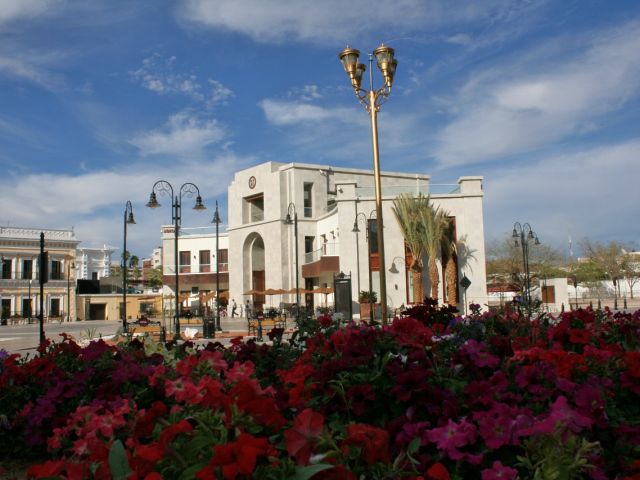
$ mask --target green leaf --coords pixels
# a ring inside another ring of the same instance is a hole
[[[334,465],[328,464],[316,464],[314,465],[304,466],[300,466],[296,467],[296,471],[294,476],[290,478],[293,480],[307,480],[314,476],[317,473],[334,467]]]
[[[419,448],[421,443],[421,437],[417,437],[412,440],[408,446],[407,451],[407,453],[412,454],[416,452]]]
[[[129,466],[128,461],[124,447],[120,440],[116,440],[112,445],[110,449],[108,458],[110,470],[111,470],[113,480],[126,480],[132,472]]]

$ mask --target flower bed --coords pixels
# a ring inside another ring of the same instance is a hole
[[[528,320],[514,312],[473,314],[465,318],[426,306],[384,328],[355,323],[341,329],[325,316],[284,344],[272,333],[273,345],[235,340],[229,348],[215,343],[196,350],[191,344],[163,346],[149,341],[110,346],[101,341],[82,348],[66,338],[43,349],[42,355],[29,360],[13,355],[0,359],[0,463],[15,457],[27,465],[29,478],[234,479],[249,478],[346,479],[369,478],[478,479],[553,478],[640,479],[640,314],[615,314],[585,310],[564,313],[560,318]]]

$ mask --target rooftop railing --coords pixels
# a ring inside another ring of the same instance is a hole
[[[457,184],[430,184],[428,185],[408,185],[388,186],[382,187],[382,196],[391,197],[395,197],[404,194],[411,194],[416,195],[421,194],[425,196],[430,195],[457,194],[460,193],[460,186]],[[356,197],[375,197],[375,187],[371,186],[372,187],[356,187]]]

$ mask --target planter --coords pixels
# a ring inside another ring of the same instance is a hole
[[[363,304],[361,301],[360,306],[360,319],[371,319],[371,304],[367,302]],[[375,317],[373,318],[380,320],[381,318],[381,304],[377,302],[374,306],[375,314],[374,312]]]

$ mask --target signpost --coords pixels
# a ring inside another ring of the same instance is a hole
[[[461,279],[460,284],[463,287],[464,291],[464,313],[466,316],[467,312],[467,290],[471,284],[471,282],[469,278],[464,274],[463,273],[463,278]]]

